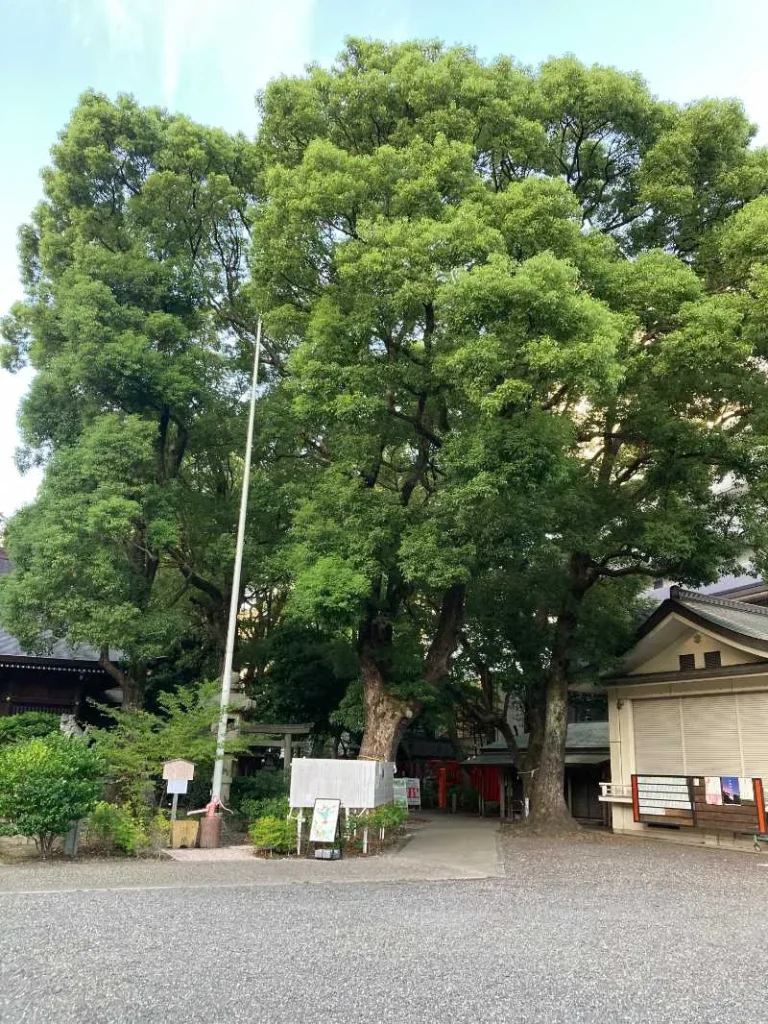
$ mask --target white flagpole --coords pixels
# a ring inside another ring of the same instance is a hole
[[[225,745],[227,731],[234,649],[237,635],[241,573],[247,510],[255,414],[255,408],[261,345],[262,321],[258,320],[246,446],[235,558],[224,665],[222,676],[220,703],[220,713],[217,736],[216,756],[209,813],[214,811],[221,803]]]

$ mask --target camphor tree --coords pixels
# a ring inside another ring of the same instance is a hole
[[[484,66],[467,50],[420,44],[393,46],[351,40],[336,66],[272,84],[264,96],[260,147],[268,164],[264,200],[254,224],[253,287],[274,335],[290,353],[285,387],[306,430],[306,452],[323,470],[294,521],[295,598],[310,612],[355,622],[367,713],[363,756],[392,757],[403,728],[446,677],[461,634],[467,583],[503,562],[503,545],[516,549],[510,568],[526,560],[554,567],[535,614],[550,627],[542,632],[543,735],[534,791],[534,812],[542,822],[563,820],[562,780],[567,689],[586,594],[635,574],[667,574],[692,582],[710,578],[732,560],[741,540],[736,523],[741,489],[719,487],[734,476],[749,481],[763,470],[749,440],[750,416],[763,400],[763,377],[754,370],[755,345],[742,334],[740,299],[713,291],[701,262],[725,222],[767,186],[765,154],[748,149],[752,128],[735,102],[706,101],[683,109],[656,101],[639,78],[567,59],[550,61],[533,74],[504,59]]]
[[[102,651],[102,663],[123,688],[127,704],[140,705],[152,659],[171,654],[180,637],[194,635],[202,676],[215,673],[225,631],[244,423],[241,398],[247,389],[255,320],[243,295],[248,224],[257,176],[253,144],[121,97],[114,103],[95,93],[86,93],[52,151],[52,164],[43,174],[45,197],[21,232],[22,273],[28,297],[4,320],[4,361],[10,369],[29,362],[37,372],[21,410],[23,460],[47,466],[40,498],[10,522],[5,540],[17,568],[2,588],[5,625],[31,644],[43,644],[46,633],[92,644]],[[253,574],[282,518],[274,490],[263,486],[262,465],[254,473],[252,520],[261,545],[247,551]]]

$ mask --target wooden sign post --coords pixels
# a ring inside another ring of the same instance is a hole
[[[176,759],[164,763],[163,770],[163,778],[167,783],[167,793],[172,795],[171,823],[172,827],[176,822],[179,794],[187,794],[188,784],[194,777],[194,763],[180,759]]]

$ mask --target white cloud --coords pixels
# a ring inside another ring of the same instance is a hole
[[[297,71],[309,60],[312,23],[316,0],[291,0],[280,5],[271,0],[65,0],[72,22],[85,43],[102,46],[105,40],[115,51],[140,54],[146,65],[153,67],[162,85],[164,103],[175,106],[180,91],[197,74],[215,70],[217,92],[228,87],[248,90],[250,94],[277,74]]]

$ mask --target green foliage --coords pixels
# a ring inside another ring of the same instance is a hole
[[[367,822],[371,827],[381,829],[385,831],[395,831],[403,826],[408,818],[408,811],[406,807],[392,803],[394,804],[383,804],[369,812],[366,818]]]
[[[45,856],[50,853],[56,839],[68,832],[73,822],[87,816],[93,808],[103,787],[103,764],[98,752],[79,740],[61,736],[52,735],[5,746],[0,751],[0,819],[17,834],[34,838],[41,854]]]
[[[642,581],[655,574],[697,585],[732,567],[747,543],[765,561],[767,385],[759,368],[768,350],[768,251],[765,240],[768,153],[751,145],[754,131],[739,102],[708,99],[681,107],[658,101],[640,77],[562,57],[531,71],[505,56],[486,65],[469,48],[350,39],[334,65],[270,83],[260,100],[262,120],[255,143],[119,98],[86,93],[54,148],[43,200],[20,236],[26,298],[4,322],[4,362],[38,371],[21,413],[25,462],[47,465],[38,501],[10,522],[7,543],[18,568],[0,587],[0,618],[27,643],[44,645],[47,632],[96,645],[137,704],[161,654],[163,685],[202,678],[221,650],[232,558],[248,364],[258,309],[265,321],[265,386],[259,409],[245,570],[254,699],[263,706],[339,728],[373,717],[390,724],[369,754],[390,757],[402,727],[424,711],[438,714],[483,679],[480,714],[503,712],[504,692],[540,698],[545,682],[610,666],[637,610]],[[113,776],[133,805],[158,770],[160,748],[193,756],[160,714],[125,718],[105,746]],[[184,715],[198,722],[191,697]]]
[[[59,732],[59,716],[45,712],[24,712],[14,715],[0,717],[0,746],[13,743],[22,742],[37,737],[42,737]]]
[[[170,822],[167,816],[161,813],[137,815],[129,804],[122,805],[101,801],[94,808],[87,820],[87,836],[96,838],[112,848],[120,850],[130,855],[138,855],[154,846],[167,847],[170,836]]]
[[[252,143],[120,96],[114,103],[99,93],[86,92],[52,150],[52,163],[44,172],[44,198],[21,233],[20,251],[26,296],[3,321],[3,360],[10,369],[30,364],[37,372],[20,411],[24,465],[45,464],[46,470],[38,501],[10,522],[6,541],[16,568],[2,586],[1,617],[9,629],[34,648],[43,648],[49,635],[119,653],[126,704],[141,705],[153,659],[193,647],[197,653],[196,677],[216,670],[226,616],[244,424],[242,396],[256,318],[242,292],[249,210],[258,172]],[[251,522],[261,519],[261,543],[279,522],[274,489],[254,486]],[[246,571],[254,571],[267,549],[246,545]],[[165,663],[166,686],[178,685],[186,673],[172,678]]]
[[[158,694],[159,713],[130,709],[100,708],[112,721],[108,728],[92,730],[89,734],[106,767],[107,774],[119,802],[129,804],[134,814],[143,816],[161,779],[163,762],[177,758],[191,760],[196,766],[196,781],[210,774],[215,757],[216,737],[212,727],[218,720],[218,682],[180,688],[177,692]],[[228,752],[235,753],[245,748],[245,741],[239,740],[228,742]]]
[[[286,818],[290,809],[288,796],[276,796],[276,797],[256,799],[246,798],[241,801],[239,809],[242,816],[249,822],[253,822],[262,817]]]
[[[271,771],[262,769],[251,776],[235,776],[232,780],[230,791],[230,804],[233,810],[240,810],[245,813],[243,806],[246,801],[253,804],[262,801],[278,800],[288,796],[289,790],[289,783],[284,773],[280,771]]]
[[[262,721],[311,722],[315,735],[328,732],[331,728],[329,718],[338,706],[349,685],[357,677],[358,665],[353,646],[346,638],[311,625],[291,621],[279,623],[262,639],[245,646],[244,657],[257,666],[248,694],[254,702],[253,716]]]
[[[102,801],[97,804],[89,816],[87,823],[88,833],[124,852],[133,855],[145,848],[149,842],[147,832],[143,822],[135,817],[129,805],[118,805]]]
[[[273,816],[265,816],[254,821],[249,830],[249,836],[255,848],[259,851],[274,853],[290,853],[296,849],[296,819]]]

